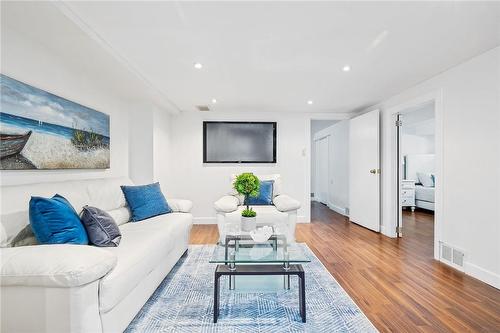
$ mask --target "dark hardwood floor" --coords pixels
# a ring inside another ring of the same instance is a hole
[[[403,238],[400,243],[403,246],[412,247],[417,246],[421,249],[417,255],[431,259],[433,258],[434,244],[434,215],[432,211],[422,210],[417,208],[415,212],[413,212],[409,209],[403,209]]]
[[[349,222],[346,218],[330,210],[324,205],[312,203],[312,223],[297,225],[297,241],[306,243],[379,330],[383,332],[500,332],[500,291],[488,285],[433,260],[433,215],[425,212],[405,212],[404,220],[403,239],[392,239]],[[213,225],[195,225],[191,235],[191,243],[201,244],[216,243],[218,235],[217,227]]]

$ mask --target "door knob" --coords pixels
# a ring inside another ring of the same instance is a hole
[[[371,169],[370,172],[372,174],[376,174],[380,172],[379,169]]]

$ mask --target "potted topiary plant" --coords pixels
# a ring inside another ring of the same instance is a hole
[[[240,194],[244,196],[244,204],[247,208],[242,211],[242,231],[250,231],[255,229],[256,225],[256,213],[249,205],[249,197],[256,197],[259,195],[260,185],[259,179],[255,175],[251,173],[243,173],[237,176],[233,184],[233,188]]]

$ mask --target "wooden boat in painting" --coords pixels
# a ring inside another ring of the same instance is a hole
[[[14,155],[20,153],[26,144],[29,138],[33,131],[29,131],[24,134],[6,134],[0,133],[0,158],[2,158]]]

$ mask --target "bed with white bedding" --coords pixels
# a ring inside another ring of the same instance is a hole
[[[415,201],[416,207],[422,208],[434,211],[435,195],[435,187],[425,187],[421,185],[416,185],[415,190]]]
[[[435,203],[435,186],[423,186],[419,180],[418,173],[429,174],[434,174],[435,166],[435,161],[434,154],[409,154],[404,156],[404,178],[416,180],[415,195],[415,203],[416,207],[434,211]]]

